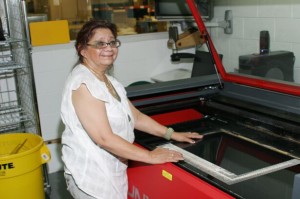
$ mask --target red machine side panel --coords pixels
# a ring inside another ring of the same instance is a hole
[[[147,165],[140,163],[134,162],[135,165],[130,167],[128,170],[129,186],[129,190],[128,199],[233,199],[233,197],[202,180],[196,177],[173,164],[169,163],[158,165]]]

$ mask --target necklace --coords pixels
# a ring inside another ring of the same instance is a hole
[[[88,65],[86,66],[99,80],[104,82],[111,95],[120,102],[121,100],[120,96],[119,96],[111,82],[110,82],[104,73],[103,78],[103,80],[102,80],[100,75],[89,66],[89,64],[85,63]]]

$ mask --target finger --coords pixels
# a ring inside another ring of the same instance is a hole
[[[183,155],[180,153],[176,151],[172,151],[169,157],[171,157],[171,159],[178,161],[179,160],[183,160]]]
[[[185,159],[181,156],[177,156],[175,155],[171,157],[171,161],[173,162],[177,162]]]
[[[203,135],[198,134],[200,133],[194,132],[188,132],[187,135],[189,138],[199,138],[199,139],[203,137]]]

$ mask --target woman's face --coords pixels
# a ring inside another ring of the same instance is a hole
[[[91,65],[94,67],[100,67],[104,70],[105,70],[110,66],[112,65],[116,58],[118,54],[118,48],[114,47],[112,47],[109,45],[100,49],[94,46],[92,46],[98,42],[103,42],[108,43],[116,40],[112,33],[109,29],[99,28],[100,29],[96,29],[94,35],[90,40],[87,47],[81,51],[82,56],[85,58],[83,62],[87,62],[87,64]]]

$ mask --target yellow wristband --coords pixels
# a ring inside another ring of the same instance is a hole
[[[167,130],[165,134],[164,133],[164,137],[166,140],[170,140],[173,133],[174,133],[174,129],[172,128],[167,128]]]

